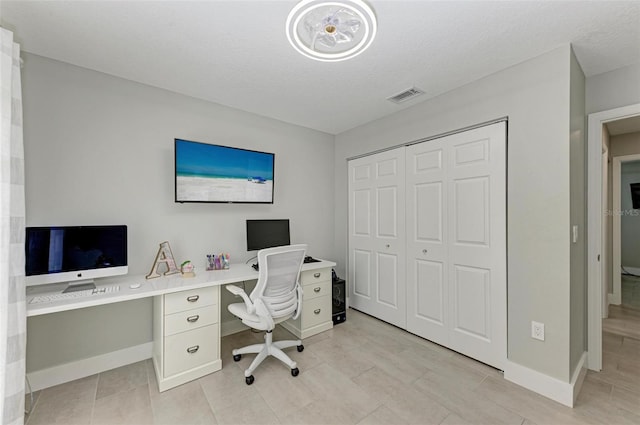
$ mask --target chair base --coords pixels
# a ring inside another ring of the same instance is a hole
[[[286,340],[273,342],[273,338],[272,331],[270,330],[265,332],[265,343],[259,344],[255,344],[232,350],[234,360],[243,354],[250,354],[257,353],[257,355],[249,367],[244,373],[247,380],[247,384],[249,384],[249,377],[252,377],[253,371],[270,355],[278,359],[287,365],[292,371],[292,376],[297,376],[297,363],[291,359],[288,355],[284,353],[283,349],[296,346],[298,347],[298,351],[302,351],[304,347],[301,340]],[[295,375],[293,370],[296,370]],[[251,383],[254,381],[251,378]]]

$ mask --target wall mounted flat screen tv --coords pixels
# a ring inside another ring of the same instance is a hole
[[[175,201],[179,203],[188,202],[232,203],[273,203],[274,189],[274,171],[275,155],[270,153],[184,140],[175,138]]]

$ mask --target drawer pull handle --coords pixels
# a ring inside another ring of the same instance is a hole
[[[320,315],[321,309],[315,309],[314,312],[314,314],[318,315],[319,313]]]
[[[199,345],[195,345],[195,346],[190,347],[186,350],[189,354],[193,354],[197,352],[199,349]]]
[[[317,272],[319,273],[315,273],[314,276],[315,278],[319,278],[321,275],[321,273]]]
[[[188,317],[187,318],[186,320],[191,323],[198,321],[199,317],[199,315],[196,315]]]
[[[185,299],[189,302],[195,302],[199,300],[199,295],[192,295],[194,296],[189,296]]]
[[[322,290],[321,289],[320,287],[316,287],[315,289],[314,287],[314,292],[318,293]]]

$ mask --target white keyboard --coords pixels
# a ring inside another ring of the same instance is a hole
[[[35,296],[28,304],[37,304],[65,300],[82,298],[107,294],[118,292],[120,289],[120,285],[111,285],[113,286],[108,286],[85,290],[64,293],[44,294]]]

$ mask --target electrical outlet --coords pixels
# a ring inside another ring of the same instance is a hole
[[[531,337],[538,340],[545,341],[545,336],[544,325],[545,324],[533,321],[531,323]]]

